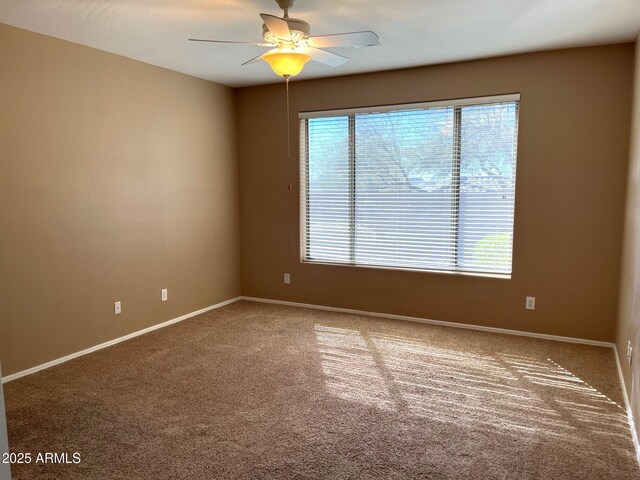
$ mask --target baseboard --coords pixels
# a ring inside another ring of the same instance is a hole
[[[244,296],[239,296],[167,321],[129,334],[51,361],[22,371],[17,372],[2,378],[2,383],[6,383],[93,352],[170,325],[241,300],[323,310],[337,312],[363,315],[450,327],[537,338],[549,340],[583,344],[613,348],[618,356],[614,343],[553,335],[474,325],[415,317],[366,311],[304,303]],[[623,381],[618,360],[618,366],[621,382]],[[622,383],[627,405],[626,391]]]
[[[290,306],[337,312],[355,314],[443,326],[534,338],[612,348],[614,352],[618,374],[630,429],[638,463],[640,464],[640,445],[620,363],[617,347],[614,343],[530,332],[507,329],[466,324],[408,316],[382,313],[296,302],[245,296],[239,296],[204,308],[118,338],[25,370],[3,377],[1,383],[3,384],[102,349],[150,332],[179,322],[198,315],[242,300],[255,302]]]
[[[448,327],[475,330],[496,333],[528,337],[557,341],[612,348],[616,347],[613,343],[593,340],[537,333],[492,327],[467,324],[416,317],[382,313],[327,306],[253,297],[243,296],[241,300],[306,308],[337,312],[363,315],[398,320],[409,321]]]
[[[63,363],[76,358],[119,343],[155,330],[160,329],[179,322],[198,315],[236,302],[242,299],[242,297],[236,297],[204,308],[161,323],[100,344],[83,350],[51,361],[22,371],[17,372],[2,378],[3,384],[11,381]]]
[[[623,394],[623,398],[627,415],[627,417],[630,429],[638,463],[640,464],[640,444],[639,442],[633,414],[628,396],[625,382],[617,349],[615,345],[613,346],[616,363],[619,379]]]
[[[144,334],[173,324],[203,313],[243,300],[255,302],[275,304],[313,309],[370,316],[382,318],[415,322],[457,328],[536,338],[548,340],[614,348],[621,382],[623,381],[616,349],[614,343],[522,331],[493,327],[482,326],[408,316],[367,311],[279,300],[245,296],[239,296],[181,316],[86,349],[16,373],[7,376],[2,379],[2,384],[51,367],[81,356],[113,345]],[[626,391],[623,387],[624,396],[627,403]]]

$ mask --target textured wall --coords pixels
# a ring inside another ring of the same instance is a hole
[[[238,188],[233,90],[222,86],[68,42],[0,25],[0,354],[5,376],[239,295],[240,291]],[[122,300],[123,314],[113,316],[113,301]],[[160,288],[169,288],[169,302],[160,302]]]
[[[244,295],[335,306],[608,341],[615,338],[624,203],[628,160],[629,128],[633,62],[633,44],[563,50],[412,69],[291,83],[292,159],[287,161],[285,91],[283,83],[237,90],[239,151],[241,173],[242,291]],[[512,93],[521,92],[513,270],[511,280],[366,268],[301,264],[299,260],[298,112]],[[537,310],[525,312],[524,305],[526,295],[537,296]],[[292,273],[292,285],[283,285],[283,272]],[[294,190],[286,190],[290,181]]]
[[[627,195],[627,201],[622,262],[622,267],[617,338],[617,347],[622,369],[636,424],[640,428],[640,352],[640,37],[636,40],[635,63],[635,77],[633,99],[633,116],[631,124],[631,143]],[[627,341],[631,341],[635,353],[632,367],[626,361]]]

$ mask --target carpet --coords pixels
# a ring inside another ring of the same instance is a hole
[[[80,453],[81,463],[13,465],[14,479],[378,479],[640,479],[611,349],[323,311],[242,301],[5,384],[10,447],[15,452]]]

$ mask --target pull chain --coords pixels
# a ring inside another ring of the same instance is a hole
[[[291,150],[290,139],[291,135],[290,130],[290,112],[289,89],[289,84],[290,76],[285,74],[286,90],[286,112],[287,134],[287,169],[289,169],[291,164]],[[288,191],[292,190],[292,186],[291,183],[288,183]]]

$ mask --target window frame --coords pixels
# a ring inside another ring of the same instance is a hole
[[[385,105],[340,109],[313,111],[301,111],[298,116],[299,142],[300,198],[299,208],[300,264],[321,265],[401,271],[505,279],[511,279],[514,271],[514,246],[516,217],[515,212],[516,200],[514,184],[514,209],[512,229],[511,258],[511,273],[504,273],[473,271],[467,271],[459,269],[436,269],[381,265],[372,265],[344,262],[333,262],[326,260],[312,260],[307,258],[308,248],[307,242],[306,225],[308,214],[308,202],[309,188],[307,171],[308,165],[308,128],[304,128],[304,139],[302,135],[301,120],[343,116],[349,116],[350,139],[352,134],[351,129],[355,130],[355,115],[365,113],[386,113],[407,110],[425,109],[441,107],[454,108],[454,142],[460,142],[461,121],[460,117],[461,107],[511,102],[516,102],[515,153],[516,157],[514,177],[517,186],[517,168],[520,106],[521,96],[519,93],[463,98],[423,102]],[[460,178],[459,174],[461,163],[459,152],[452,166],[458,171],[458,175],[452,177],[452,187],[460,189]],[[349,154],[351,166],[355,168],[355,157],[354,146],[349,144]],[[353,238],[350,243],[350,249],[356,248]],[[458,242],[456,241],[455,246],[457,259]],[[452,235],[457,235],[457,224],[456,231],[452,230]],[[351,182],[351,189],[355,189],[355,185]],[[350,210],[356,206],[352,202]]]

